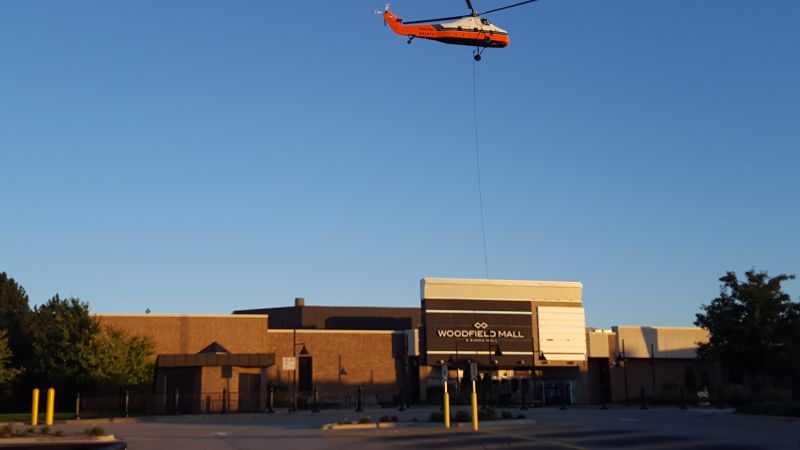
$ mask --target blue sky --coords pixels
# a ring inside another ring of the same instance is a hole
[[[372,13],[382,2],[144,1],[0,2],[0,190],[2,197],[0,268],[25,286],[35,305],[55,294],[80,296],[98,312],[226,313],[234,309],[289,305],[294,296],[306,296],[307,304],[418,306],[420,277],[485,277],[474,146],[471,49],[418,40],[409,46]],[[491,278],[582,281],[589,326],[622,324],[685,325],[718,293],[718,277],[728,270],[766,269],[773,273],[800,273],[798,146],[800,142],[800,3],[794,0],[740,1],[545,0],[489,17],[512,36],[508,49],[488,50],[477,67],[478,125],[489,270]],[[405,20],[461,14],[466,7],[458,0],[429,2],[407,0],[390,5]],[[503,6],[501,1],[475,0],[479,11]],[[785,285],[797,300],[800,280]]]

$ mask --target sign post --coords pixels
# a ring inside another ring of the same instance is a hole
[[[471,398],[472,413],[472,417],[473,427],[474,431],[478,431],[479,427],[478,416],[477,395],[476,390],[476,382],[478,374],[478,368],[476,362],[470,362],[470,373],[472,389]]]

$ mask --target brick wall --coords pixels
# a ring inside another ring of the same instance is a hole
[[[390,401],[394,395],[399,394],[398,377],[398,369],[394,357],[398,350],[392,332],[380,331],[358,331],[348,332],[297,330],[295,341],[304,344],[313,362],[313,384],[319,388],[322,397],[336,397],[343,401],[346,396],[353,397],[358,386],[362,386],[372,401]],[[282,360],[283,356],[292,356],[293,333],[289,330],[283,331],[272,330],[268,334],[267,352],[274,352],[276,357],[276,366],[269,368],[268,375],[270,379],[286,385],[292,385],[292,371],[283,371]],[[346,371],[346,375],[339,375],[340,367]],[[297,354],[301,351],[302,345],[298,344],[296,348]]]
[[[274,353],[276,365],[267,369],[262,379],[262,392],[266,392],[266,382],[277,382],[287,389],[292,384],[292,372],[282,370],[282,356],[292,356],[293,331],[289,330],[267,330],[267,317],[238,315],[223,316],[111,315],[98,315],[102,326],[110,326],[138,336],[148,336],[154,340],[156,354],[197,353],[215,340],[232,353]],[[388,402],[399,393],[399,368],[395,360],[402,340],[393,338],[394,332],[388,331],[296,330],[296,342],[305,344],[313,363],[313,385],[319,388],[321,396],[342,403],[354,400],[357,386],[363,386],[369,402]],[[222,379],[220,367],[204,367],[202,371],[202,392],[220,392],[230,385],[230,392],[238,392],[238,375],[247,369],[236,368],[230,380]],[[339,376],[340,368],[344,368],[347,374]],[[295,349],[298,354],[303,345],[296,345]],[[287,391],[281,391],[284,399]]]
[[[212,316],[182,315],[157,315],[153,314],[135,315],[121,315],[103,314],[97,316],[102,326],[110,326],[138,336],[148,336],[154,341],[156,354],[190,354],[197,353],[212,342],[216,341],[232,353],[253,353],[264,352],[267,342],[267,316],[226,315]]]

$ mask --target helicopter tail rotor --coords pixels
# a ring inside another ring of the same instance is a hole
[[[389,11],[389,5],[388,1],[385,5],[385,9],[383,12],[378,10],[374,10],[374,14],[379,15],[383,15],[387,12]],[[383,22],[384,26],[388,26],[387,25],[384,15],[384,18]]]

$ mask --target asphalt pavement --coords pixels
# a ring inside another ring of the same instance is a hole
[[[429,414],[439,408],[422,407],[400,412],[393,409],[375,409],[359,412],[348,410],[327,410],[316,414],[308,411],[218,416],[167,416],[110,422],[89,420],[59,424],[53,428],[75,433],[95,425],[128,442],[130,449],[174,450],[178,449],[241,450],[270,448],[314,450],[319,449],[412,449],[425,448],[469,450],[474,449],[622,449],[741,450],[774,449],[800,450],[800,420],[794,419],[739,415],[729,410],[703,409],[652,408],[647,410],[617,406],[604,410],[589,407],[529,409],[525,411],[507,410],[515,414],[525,414],[525,420],[482,422],[478,433],[472,430],[471,423],[457,424],[450,430],[444,430],[443,425],[427,422]],[[362,430],[322,430],[324,424],[347,420],[355,421],[365,416],[375,420],[385,415],[398,417],[397,428]]]

